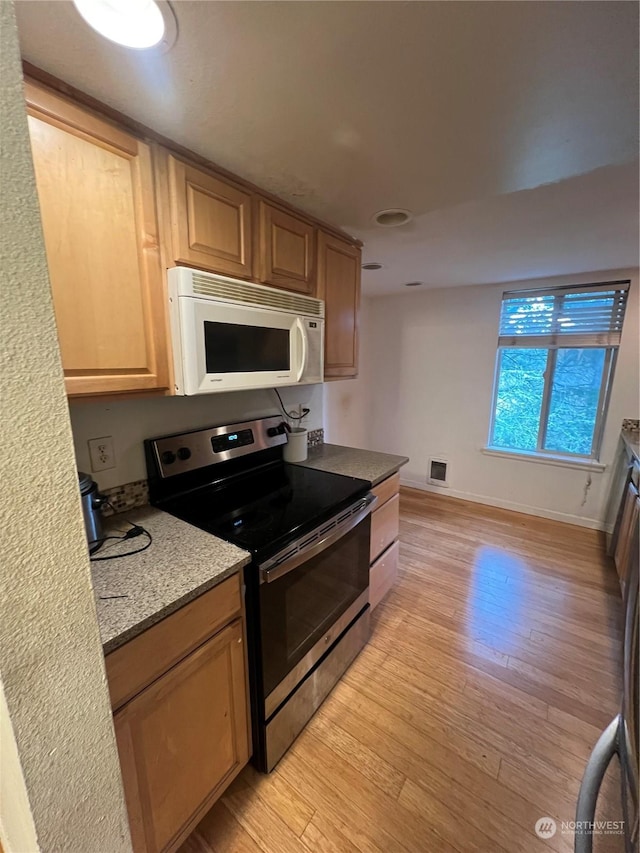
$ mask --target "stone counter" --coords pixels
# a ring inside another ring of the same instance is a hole
[[[250,555],[237,547],[153,507],[145,507],[127,513],[126,518],[146,529],[153,536],[150,547],[138,554],[115,559],[93,561],[91,565],[98,620],[105,655],[239,570],[250,561]],[[146,536],[139,536],[122,542],[108,540],[93,556],[97,558],[141,548],[148,541]],[[130,526],[121,514],[108,519],[105,535],[122,535]]]
[[[374,486],[398,471],[405,464],[410,460],[406,457],[330,444],[322,444],[316,447],[310,447],[308,453],[308,459],[304,462],[298,464],[326,472],[340,474],[365,480]]]

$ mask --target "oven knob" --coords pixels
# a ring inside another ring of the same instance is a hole
[[[180,447],[177,452],[177,455],[180,460],[184,461],[188,460],[191,456],[191,450],[187,447]]]
[[[176,459],[176,454],[172,451],[164,451],[161,456],[162,464],[169,465],[174,463]]]
[[[279,428],[277,427],[272,427],[267,429],[267,435],[270,437],[274,437],[278,435],[279,433]]]

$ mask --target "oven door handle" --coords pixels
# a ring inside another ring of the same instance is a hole
[[[366,497],[355,505],[352,514],[327,532],[327,536],[320,536],[315,540],[291,554],[297,543],[284,549],[284,554],[291,553],[290,558],[285,558],[278,562],[278,555],[259,566],[260,578],[260,583],[270,583],[280,578],[296,568],[309,559],[321,553],[332,545],[369,515],[379,500],[373,493],[368,493]],[[299,542],[307,542],[312,534],[301,536]],[[327,525],[320,525],[320,529],[325,529]]]

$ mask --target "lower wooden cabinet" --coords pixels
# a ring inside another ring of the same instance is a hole
[[[398,539],[399,529],[399,474],[394,474],[372,489],[379,502],[371,517],[369,602],[372,610],[378,605],[396,581],[398,569],[399,545]]]
[[[398,571],[399,549],[399,543],[397,540],[370,566],[370,578],[369,601],[371,609],[375,608],[390,590],[393,586],[397,578]]]
[[[630,481],[627,486],[623,500],[620,524],[617,537],[614,558],[623,594],[624,595],[627,577],[631,566],[631,561],[637,558],[637,549],[633,546],[637,544],[640,514],[640,501],[639,492],[634,482]]]
[[[248,761],[250,750],[246,657],[242,618],[236,618],[190,652],[114,712],[114,722],[133,844],[135,853],[170,853],[178,847]],[[144,633],[159,642],[158,651],[163,656],[166,643],[190,643],[202,630],[201,622],[195,625],[195,634],[178,611]],[[196,600],[210,605],[217,592],[224,594],[223,606],[229,605],[230,584],[240,584],[235,577]],[[130,662],[137,679],[143,663],[137,657]],[[151,669],[155,665],[154,654],[145,659]],[[215,620],[222,611],[213,605],[212,612]],[[116,672],[107,659],[107,673]],[[190,613],[199,620],[197,610]],[[125,645],[115,653],[127,650]]]

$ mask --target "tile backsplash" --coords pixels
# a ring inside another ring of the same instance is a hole
[[[622,426],[622,431],[633,431],[635,432],[640,431],[640,419],[623,419]]]
[[[313,430],[309,430],[307,442],[309,447],[313,447],[318,446],[324,443],[324,429],[322,428]]]
[[[126,512],[138,507],[145,506],[149,501],[149,494],[148,481],[145,479],[102,490],[102,494],[106,497],[109,505],[103,508],[102,513],[105,516]]]

